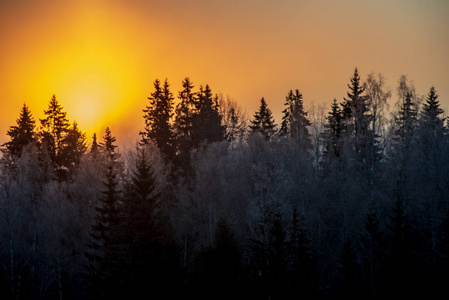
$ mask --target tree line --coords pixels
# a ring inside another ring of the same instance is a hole
[[[249,119],[238,103],[213,93],[209,85],[195,87],[189,78],[184,79],[176,101],[168,81],[155,80],[153,89],[143,110],[144,128],[138,133],[141,140],[129,150],[121,151],[109,126],[99,140],[95,133],[90,144],[76,122],[71,122],[54,94],[38,126],[25,103],[15,124],[7,132],[10,140],[3,145],[0,174],[0,294],[16,299],[133,299],[188,296],[207,299],[294,299],[325,299],[346,298],[393,299],[416,296],[439,298],[449,277],[449,122],[440,104],[435,86],[424,96],[420,96],[405,75],[399,78],[395,94],[388,89],[383,75],[371,73],[363,82],[356,67],[349,80],[347,95],[340,102],[334,98],[328,110],[306,109],[302,93],[297,89],[288,91],[280,125],[276,123],[266,100],[262,97],[257,111]],[[387,108],[393,98],[397,98],[389,115]]]

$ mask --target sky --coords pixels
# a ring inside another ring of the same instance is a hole
[[[252,118],[263,96],[279,125],[285,97],[290,89],[298,89],[302,92],[306,108],[321,105],[330,105],[334,98],[340,101],[346,96],[347,86],[356,66],[363,80],[372,72],[384,74],[388,86],[393,92],[392,105],[397,99],[395,91],[399,77],[405,74],[414,84],[418,94],[426,95],[431,86],[435,86],[443,109],[449,112],[449,1],[445,0],[303,0],[207,0],[162,1],[142,0],[0,0],[0,143],[8,142],[7,129],[14,124],[24,103],[29,107],[37,124],[54,93],[66,112],[69,120],[77,122],[81,130],[85,131],[90,143],[93,132],[102,137],[106,126],[110,127],[119,144],[133,143],[139,139],[138,132],[144,129],[143,112],[153,88],[154,79],[168,80],[175,97],[181,89],[181,81],[188,76],[197,88],[208,83],[213,92],[235,100]]]

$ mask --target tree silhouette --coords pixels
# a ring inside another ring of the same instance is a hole
[[[173,138],[171,122],[174,98],[170,90],[170,88],[167,78],[162,87],[159,80],[155,79],[154,85],[155,91],[148,98],[151,104],[144,109],[145,130],[139,133],[142,137],[141,143],[145,143],[149,140],[153,140],[165,157],[167,159],[171,159],[174,155]]]
[[[303,150],[310,149],[311,145],[310,136],[308,129],[311,123],[307,118],[307,112],[304,111],[303,96],[297,88],[294,93],[290,90],[286,99],[285,105],[286,107],[283,111],[282,123],[281,124],[280,135],[288,135],[292,141],[294,141],[300,145]]]
[[[19,117],[16,121],[17,126],[11,126],[7,133],[10,137],[10,141],[3,144],[6,148],[10,155],[15,156],[19,156],[25,146],[36,140],[35,139],[35,122],[31,113],[28,107],[24,104],[21,110]]]
[[[276,125],[271,111],[268,107],[266,101],[262,96],[261,100],[261,104],[258,111],[254,115],[254,119],[249,122],[251,122],[250,129],[254,132],[260,132],[264,136],[267,141],[274,135]]]
[[[42,128],[39,133],[40,137],[40,141],[46,149],[56,168],[60,168],[63,164],[64,159],[62,155],[64,145],[64,141],[69,129],[69,122],[66,116],[67,113],[63,111],[63,107],[59,103],[54,94],[51,99],[47,110],[44,110],[45,119],[40,119]]]

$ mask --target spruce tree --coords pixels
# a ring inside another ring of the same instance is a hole
[[[162,292],[166,294],[175,293],[177,290],[169,291],[170,287],[176,287],[178,274],[177,265],[177,249],[173,241],[173,235],[170,221],[166,216],[161,204],[161,194],[156,191],[156,181],[153,167],[149,159],[146,145],[138,145],[132,173],[125,187],[126,225],[126,233],[129,243],[129,268],[133,274],[131,278],[133,294],[131,296],[140,299],[147,298],[152,295]]]
[[[289,274],[288,278],[289,282],[288,286],[291,291],[291,295],[303,294],[305,298],[314,297],[316,294],[318,287],[318,275],[315,255],[311,245],[311,241],[306,227],[304,214],[300,214],[295,206],[292,212],[292,223],[290,236],[289,255]]]
[[[194,277],[195,284],[193,288],[195,289],[195,296],[199,298],[210,298],[212,294],[218,294],[220,299],[229,299],[235,297],[239,281],[241,253],[241,249],[234,229],[228,218],[222,215],[218,219],[215,225],[214,238],[212,245],[203,250],[197,255],[195,264]]]
[[[258,111],[254,115],[254,119],[249,122],[251,122],[250,129],[254,132],[260,132],[268,141],[274,134],[276,125],[271,111],[268,107],[266,101],[262,96],[261,100],[261,104]]]
[[[220,141],[224,139],[225,132],[221,122],[221,116],[218,109],[218,97],[213,95],[209,85],[204,86],[206,87],[200,86],[195,103],[195,113],[192,120],[192,130],[191,134],[194,147],[198,147],[200,144],[205,142],[210,143]]]
[[[444,119],[439,116],[445,112],[440,108],[440,104],[438,99],[439,95],[437,94],[434,85],[430,89],[426,99],[422,106],[421,117],[422,121],[433,129],[442,128],[444,125]]]
[[[149,140],[154,141],[166,159],[171,159],[174,155],[173,140],[173,136],[171,123],[171,119],[173,115],[174,97],[170,90],[170,88],[167,78],[162,87],[159,80],[155,79],[154,86],[155,90],[148,99],[151,104],[144,109],[145,131],[139,133],[142,137],[141,143],[145,143]]]
[[[384,250],[382,246],[382,234],[379,225],[379,218],[377,209],[374,202],[370,201],[368,213],[366,215],[364,227],[365,229],[365,233],[362,237],[362,241],[364,249],[363,264],[364,272],[372,299],[376,298],[379,291],[379,281],[381,272],[381,268]]]
[[[100,143],[100,147],[105,155],[108,162],[115,161],[116,161],[118,157],[118,153],[116,153],[116,148],[118,147],[114,144],[116,141],[116,137],[112,135],[111,131],[109,127],[107,127],[105,131],[105,134],[103,138],[103,142]]]
[[[24,104],[21,110],[19,117],[16,121],[17,126],[11,126],[7,133],[10,136],[11,140],[3,145],[11,156],[19,156],[25,146],[35,141],[35,122],[33,117],[28,107]]]
[[[408,268],[410,261],[410,250],[409,227],[406,216],[406,205],[402,196],[399,192],[390,215],[390,221],[387,227],[390,236],[388,245],[386,262],[388,278],[385,278],[388,289],[389,287],[389,292],[393,297],[397,297],[401,295],[402,291],[407,289],[406,285],[408,281]]]
[[[90,153],[96,154],[98,153],[100,149],[100,145],[98,144],[97,139],[96,133],[94,133],[92,138],[92,142],[90,150]]]
[[[95,221],[91,231],[91,241],[88,245],[88,250],[85,254],[86,259],[86,263],[85,267],[86,273],[85,279],[87,284],[88,297],[94,299],[110,299],[122,296],[126,297],[126,287],[130,276],[126,267],[127,258],[126,253],[127,249],[125,235],[123,230],[124,222],[119,187],[117,162],[114,155],[108,154],[108,160],[105,173],[104,189],[99,196],[97,204],[95,208]],[[111,138],[110,131],[105,137],[105,143],[108,147],[114,149],[116,146],[112,143],[116,140]]]
[[[193,91],[194,85],[187,76],[182,83],[183,90],[179,92],[178,97],[180,101],[176,107],[174,127],[177,150],[182,153],[189,153],[192,147],[191,142],[191,137],[193,117],[197,95],[197,93]]]
[[[70,170],[72,170],[79,165],[81,158],[85,153],[87,149],[85,133],[80,131],[76,122],[73,122],[72,126],[68,130],[66,135],[63,141],[63,146],[61,155],[62,159],[62,164]]]
[[[401,145],[405,146],[410,144],[411,137],[416,126],[417,116],[417,111],[415,103],[412,100],[412,93],[407,93],[404,98],[399,108],[398,115],[395,120],[397,127],[395,134],[398,138]]]
[[[69,122],[66,116],[66,112],[63,111],[63,107],[59,103],[54,94],[51,99],[47,110],[44,110],[45,119],[40,119],[42,128],[39,133],[40,137],[40,141],[47,150],[50,157],[56,168],[60,168],[63,164],[63,160],[62,154],[64,146],[64,139],[68,133],[69,127]]]
[[[307,112],[304,111],[303,99],[303,95],[296,89],[294,94],[292,90],[290,90],[286,99],[285,105],[286,107],[283,111],[283,115],[281,127],[280,131],[280,135],[285,135],[289,136],[291,140],[299,144],[301,148],[305,150],[311,147],[310,135],[308,129],[311,123],[307,118]]]
[[[331,106],[331,110],[326,118],[327,122],[324,126],[325,126],[324,136],[325,144],[325,155],[330,156],[339,157],[341,150],[341,139],[343,130],[342,117],[342,111],[335,98]]]
[[[343,119],[345,122],[345,129],[353,142],[354,149],[359,160],[365,163],[369,161],[370,151],[371,132],[369,128],[369,125],[371,121],[371,117],[369,114],[369,98],[364,94],[365,90],[363,83],[361,81],[357,68],[355,68],[353,76],[350,79],[351,83],[347,85],[349,89],[347,93],[348,98],[343,99],[345,100],[343,107]]]
[[[229,123],[227,127],[226,125],[226,139],[229,141],[235,141],[244,134],[244,128],[242,128],[241,119],[240,121],[239,117],[236,112],[234,107],[231,107],[229,111]]]

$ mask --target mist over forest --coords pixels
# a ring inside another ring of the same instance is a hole
[[[135,299],[192,297],[196,299],[402,299],[412,296],[429,299],[443,299],[449,279],[449,120],[439,101],[438,87],[431,86],[423,96],[417,93],[410,78],[401,75],[394,89],[389,89],[382,74],[369,73],[363,82],[356,67],[352,74],[348,74],[347,95],[342,99],[332,99],[325,108],[311,107],[298,86],[286,92],[282,119],[275,121],[269,100],[261,96],[259,109],[247,115],[240,103],[214,93],[211,86],[194,83],[186,76],[179,91],[172,91],[169,82],[156,79],[140,118],[144,121],[136,144],[119,147],[112,127],[88,138],[76,122],[68,121],[63,99],[50,95],[48,107],[43,108],[43,118],[35,119],[25,102],[14,123],[6,131],[9,140],[1,146],[0,177],[0,293],[2,299]]]

